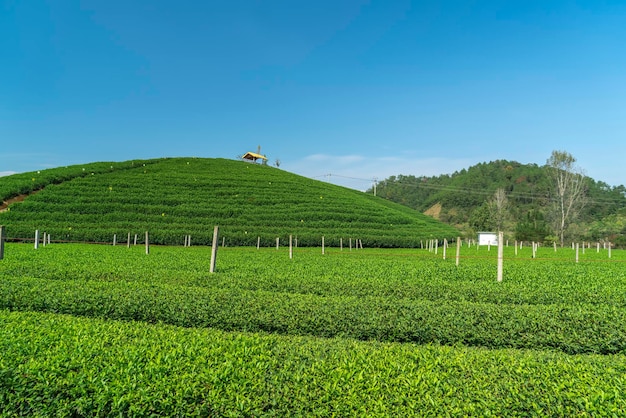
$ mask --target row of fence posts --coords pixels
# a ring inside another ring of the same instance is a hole
[[[40,231],[36,229],[35,233],[34,248],[38,250],[40,241],[45,247],[46,243],[50,245],[50,235],[43,232],[43,240],[41,237]],[[363,249],[363,244],[361,239],[355,239],[353,244],[353,239],[349,238],[349,248],[351,252],[353,248],[359,249]],[[133,235],[129,232],[127,236],[127,247],[131,248],[131,241],[133,246],[136,246],[138,242],[138,235],[134,233],[134,239],[131,239]],[[191,235],[185,235],[183,247],[191,247]],[[290,247],[293,247],[295,242],[295,248],[298,248],[298,240],[297,235],[294,239],[292,235],[289,236],[290,242]],[[146,254],[149,254],[149,235],[147,230],[145,236]],[[112,245],[116,247],[119,243],[117,238],[117,234],[113,235]],[[325,237],[321,236],[322,248],[322,254],[325,254]],[[261,237],[257,236],[256,250],[260,249]],[[280,249],[280,237],[276,237],[276,249]],[[343,238],[340,238],[340,250],[343,251]],[[222,237],[222,247],[225,247],[225,237]]]
[[[219,226],[214,226],[210,267],[210,272],[214,274],[217,257]],[[502,281],[503,261],[503,251],[504,243],[503,234],[501,231],[498,236],[498,253],[497,258],[498,262],[497,277],[497,281]],[[36,229],[34,248],[38,249],[40,240],[43,245],[50,244],[50,234],[43,232],[43,239],[40,238],[40,231]],[[4,258],[5,227],[0,225],[0,260]],[[432,239],[427,242],[428,250],[437,254],[439,246],[439,239]],[[457,237],[456,248],[456,258],[455,263],[458,267],[460,260],[460,249],[462,245],[461,237]],[[292,234],[289,237],[289,258],[293,259],[294,240]],[[579,261],[579,251],[581,247],[579,243],[572,243],[572,247],[575,251],[575,258],[577,264]],[[145,251],[147,255],[150,253],[149,232],[145,231]],[[444,238],[442,247],[443,255],[444,261],[447,255],[448,241]],[[532,241],[531,245],[532,251],[532,257],[536,259],[536,254],[539,244]],[[191,247],[191,235],[185,235],[184,247]],[[611,258],[611,243],[604,243],[604,249],[608,249],[608,257]],[[591,248],[591,243],[587,243],[583,242],[582,249],[584,255],[586,248]],[[356,249],[363,248],[362,241],[357,238],[356,243]],[[325,254],[325,237],[322,235],[322,254]],[[131,233],[129,232],[127,238],[127,247],[130,248],[131,242]],[[276,237],[276,248],[278,251],[280,244],[280,238]],[[518,243],[516,240],[514,245],[516,257],[518,253]],[[113,245],[117,245],[117,235],[113,236]],[[257,249],[260,249],[260,235],[257,239]],[[353,247],[352,237],[349,241],[350,252]],[[343,238],[340,238],[340,249],[343,250]],[[596,246],[596,251],[600,252],[600,243],[598,242]],[[519,241],[519,249],[523,249],[523,241]],[[135,233],[134,240],[134,245],[136,245],[138,236]],[[225,237],[222,238],[222,246],[225,246]],[[424,248],[423,241],[420,241],[421,248]],[[554,243],[554,251],[557,252],[556,243]],[[297,249],[297,236],[295,239],[295,246]],[[490,251],[491,243],[488,243],[488,251]],[[468,240],[468,247],[471,246],[471,240]]]
[[[219,231],[219,227],[215,225],[214,231],[210,267],[210,272],[213,273],[215,269],[217,254],[217,242]],[[0,259],[4,259],[4,253],[5,231],[4,226],[0,226]],[[150,255],[150,249],[149,232],[145,231],[145,251],[146,255]],[[40,230],[35,230],[35,239],[34,248],[38,250],[40,239]],[[50,243],[50,235],[45,233],[44,232],[42,241],[44,246]],[[191,236],[189,235],[185,237],[185,246],[191,246]],[[131,233],[128,233],[127,240],[127,247],[130,248],[131,238]],[[113,240],[113,246],[117,245],[117,235],[114,235]],[[134,244],[137,245],[137,234],[134,235]]]
[[[427,245],[428,251],[433,252],[437,255],[439,246],[439,241],[437,238],[433,240],[429,240],[426,245]],[[458,266],[460,262],[460,250],[462,245],[462,241],[460,237],[457,237],[456,242],[456,249],[455,264]],[[447,256],[447,249],[449,245],[448,240],[444,238],[442,247],[443,259],[446,260]],[[420,245],[423,250],[424,244],[421,240]]]
[[[503,274],[503,263],[504,241],[503,232],[498,232],[497,275],[497,281],[501,283]],[[437,254],[437,250],[439,246],[439,241],[435,239],[436,240],[430,240],[427,244],[429,251]],[[460,260],[460,249],[462,245],[461,237],[457,237],[456,250],[456,259],[455,263],[458,267]],[[572,248],[575,249],[575,260],[577,264],[579,261],[579,251],[580,247],[579,243],[572,243]],[[532,258],[536,258],[539,243],[531,242]],[[443,259],[446,260],[446,252],[448,245],[448,240],[444,238],[442,247],[443,255]],[[604,243],[604,248],[608,250],[608,258],[611,258],[611,242],[607,243]],[[515,240],[515,254],[517,257],[518,243]],[[596,246],[596,250],[599,254],[600,246],[599,241]],[[523,245],[523,241],[519,241],[519,249],[522,249]],[[585,242],[582,246],[583,254],[585,253]],[[586,242],[587,248],[591,248],[591,244]],[[491,243],[488,243],[488,252],[490,249]],[[556,243],[554,243],[554,250],[556,253]],[[471,246],[471,241],[468,240],[468,246]],[[421,248],[423,248],[423,243],[421,243]],[[508,246],[508,239],[507,241],[507,248]]]
[[[290,258],[293,258],[293,248],[298,248],[298,241],[297,236],[289,235],[289,250]],[[356,238],[355,243],[355,249],[363,249],[362,240]],[[325,254],[325,236],[321,236],[321,250],[322,254]],[[276,237],[276,250],[279,250],[280,246],[280,238]],[[349,240],[349,250],[352,251],[353,247],[353,241],[351,237]],[[260,242],[261,238],[259,236],[257,239],[257,250],[260,249]],[[343,251],[343,238],[340,238],[340,251]]]
[[[46,241],[50,245],[50,235],[44,232],[43,236],[43,240],[40,239],[40,231],[36,229],[35,234],[34,248],[38,250],[40,241],[42,241],[44,246],[46,245]],[[145,242],[146,254],[149,254],[150,249],[149,236],[148,230],[145,233]],[[184,247],[191,247],[191,235],[184,235]],[[293,258],[293,253],[294,239],[292,235],[289,236],[290,242],[290,258]],[[356,238],[355,243],[355,249],[363,249],[362,240]],[[131,248],[131,233],[129,232],[127,236],[127,247]],[[325,236],[322,236],[322,254],[325,254]],[[118,245],[117,234],[114,234],[112,244],[114,246]],[[280,249],[280,237],[276,237],[276,249]],[[349,238],[349,246],[350,252],[353,248],[353,239]],[[134,235],[133,245],[136,246],[138,239],[138,234]],[[260,249],[260,243],[261,239],[260,235],[257,239],[257,249]],[[343,250],[343,238],[340,238],[340,250]],[[225,247],[225,236],[222,239],[222,247]],[[295,246],[297,249],[298,243],[297,236],[295,239]],[[217,240],[214,244],[217,245]]]
[[[503,257],[504,241],[503,232],[498,232],[498,243],[497,266],[497,281],[501,282],[503,278]],[[456,256],[455,263],[457,267],[460,262],[460,251],[462,244],[461,238],[457,236],[456,245]],[[428,243],[428,249],[432,252],[434,247],[435,254],[437,254],[437,250],[439,246],[439,240],[430,240]],[[448,244],[448,240],[444,238],[442,247],[443,257],[444,261],[446,259],[446,255]],[[471,247],[472,240],[468,240],[468,247]],[[488,243],[488,250],[490,250],[490,243]]]
[[[289,237],[289,258],[293,260],[293,255],[294,243],[295,241],[295,248],[297,248],[297,236],[295,239],[291,234]],[[322,255],[325,255],[325,236],[321,236],[321,249]],[[362,240],[356,238],[355,243],[355,249],[363,249]],[[349,240],[349,248],[351,252],[353,248],[353,242],[351,237]],[[279,249],[280,240],[277,236],[276,241],[276,249]],[[343,251],[343,238],[340,238],[340,251]],[[259,236],[257,243],[257,249],[259,249],[260,238]]]
[[[581,246],[580,243],[571,243],[572,250],[575,250],[576,257],[575,258],[577,263],[579,260],[579,252],[582,248],[582,254],[585,255],[585,249],[591,249],[591,242],[583,242]],[[539,247],[539,242],[531,242],[532,258],[536,258],[537,251]],[[518,256],[518,247],[520,251],[523,247],[523,241],[519,241],[515,240],[514,246],[515,256]],[[603,242],[603,249],[608,251],[608,258],[611,258],[611,250],[612,246],[611,242]],[[596,252],[600,253],[600,242],[596,242]],[[487,242],[487,251],[490,251],[491,247],[491,242]],[[438,245],[438,241],[434,239],[435,253]],[[557,245],[555,241],[553,244],[554,252],[557,252]],[[447,240],[444,240],[444,260],[445,258],[445,248],[447,244]],[[457,247],[460,247],[461,241],[457,238]],[[468,246],[471,246],[472,240],[468,240]],[[506,242],[506,247],[510,246],[508,239]],[[478,250],[480,246],[476,244],[476,249]],[[502,242],[501,240],[497,242]]]
[[[34,248],[37,249],[39,248],[40,241],[43,247],[50,244],[51,240],[50,235],[45,232],[41,235],[39,230],[35,230],[35,235]]]

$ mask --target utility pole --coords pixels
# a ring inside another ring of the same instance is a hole
[[[374,177],[373,180],[373,186],[374,196],[378,195],[377,194],[377,177]]]

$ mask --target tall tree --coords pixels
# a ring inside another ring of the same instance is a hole
[[[488,206],[491,220],[493,224],[498,232],[504,230],[505,223],[508,221],[509,217],[508,207],[509,203],[504,188],[498,188],[488,203]]]
[[[561,246],[563,246],[565,233],[571,223],[576,220],[586,203],[585,173],[576,164],[576,159],[568,152],[554,150],[547,162],[547,168],[552,181],[550,214],[555,234],[559,237]]]

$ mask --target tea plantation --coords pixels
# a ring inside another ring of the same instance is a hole
[[[193,244],[210,244],[214,225],[219,225],[227,245],[251,245],[261,239],[261,245],[272,245],[278,237],[284,244],[290,235],[297,237],[299,246],[319,246],[323,235],[328,245],[339,245],[341,240],[358,240],[368,247],[417,247],[423,240],[453,238],[459,234],[455,229],[408,208],[361,192],[295,175],[272,167],[224,159],[175,158],[169,159],[80,165],[0,178],[0,200],[37,191],[22,202],[11,205],[8,212],[0,213],[0,224],[6,225],[8,238],[33,239],[35,230],[48,233],[53,240],[92,242],[112,242],[114,236],[124,241],[129,234],[142,236],[148,230],[153,244],[184,244],[185,236],[192,235]]]
[[[454,246],[443,252],[421,248],[421,241],[456,237],[456,230],[403,207],[363,193],[299,177],[274,168],[224,159],[171,159],[88,164],[0,178],[1,200],[28,195],[0,214],[8,238],[0,265],[0,416],[108,417],[113,416],[369,416],[626,416],[626,251],[587,248],[576,263],[574,249],[504,248],[504,279],[496,282],[496,249],[462,245],[457,266]],[[209,272],[211,233],[217,223],[222,230],[215,274]],[[147,254],[142,245],[126,245],[127,233],[142,235],[147,229],[156,244]],[[32,239],[35,228],[52,235],[52,243],[35,248]],[[284,243],[291,234],[300,244],[291,252],[283,245],[275,247],[276,236]],[[186,235],[192,235],[192,246],[182,246]],[[347,245],[362,239],[364,249]],[[122,245],[111,246],[114,234]]]
[[[287,249],[244,247],[219,248],[216,274],[208,273],[210,247],[155,247],[147,256],[140,246],[54,244],[35,250],[32,244],[8,243],[0,272],[0,415],[89,416],[133,415],[206,416],[468,416],[619,416],[626,413],[626,280],[624,252],[588,252],[575,264],[571,250],[540,249],[535,260],[527,248],[514,255],[512,248],[506,248],[505,279],[499,284],[495,279],[495,251],[463,247],[461,263],[418,249],[342,249],[298,248],[290,259]]]

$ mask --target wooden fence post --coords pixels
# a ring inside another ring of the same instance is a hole
[[[212,244],[211,258],[210,263],[210,273],[214,273],[215,271],[216,260],[217,256],[218,242],[219,226],[216,225],[214,228]]]
[[[340,251],[343,251],[343,238],[340,238]]]
[[[326,254],[325,253],[325,238],[326,237],[322,236],[322,255]]]
[[[293,259],[293,240],[292,235],[289,235],[289,258],[292,259]]]
[[[446,260],[446,252],[448,243],[446,238],[444,238],[443,245],[443,260]]]
[[[131,244],[131,234],[132,233],[128,232],[127,239],[127,248],[130,248]]]
[[[147,230],[145,233],[145,249],[146,255],[149,255],[150,250],[149,241],[149,234]]]
[[[278,236],[276,239],[276,250],[280,249],[279,248],[279,245],[280,239]]]
[[[260,248],[260,236],[258,236],[257,239],[257,250],[261,249]]]
[[[456,266],[458,266],[460,261],[460,254],[461,242],[462,242],[460,237],[457,237],[456,257],[456,263],[455,261]]]
[[[40,237],[39,233],[39,230],[36,230],[35,233],[35,237],[34,248],[38,250]]]
[[[580,244],[576,243],[575,248],[575,258],[577,264],[579,261],[579,245]]]
[[[113,239],[113,246],[116,246],[117,240],[117,236],[118,235],[114,234]]]
[[[1,261],[4,257],[4,247],[5,237],[5,228],[4,226],[0,226],[0,259]]]
[[[497,281],[501,283],[503,276],[503,247],[504,249],[503,242],[503,233],[501,230],[498,234],[498,255],[497,276]]]

